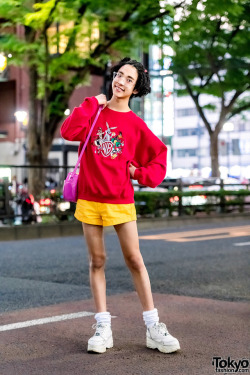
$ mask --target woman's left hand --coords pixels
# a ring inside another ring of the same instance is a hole
[[[133,179],[134,177],[134,176],[136,168],[131,162],[129,166],[130,175]]]

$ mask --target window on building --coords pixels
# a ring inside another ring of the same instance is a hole
[[[197,115],[197,111],[196,108],[179,108],[181,109],[177,109],[176,113],[177,117],[180,117],[193,116]]]
[[[177,131],[177,135],[180,137],[189,136],[189,129],[178,129]]]
[[[180,137],[199,135],[199,134],[202,135],[204,134],[204,129],[202,128],[189,128],[185,129],[177,129],[177,135]]]
[[[241,139],[239,142],[240,146],[240,150],[242,155],[249,155],[250,153],[250,140],[248,139]]]
[[[240,140],[238,139],[232,139],[232,154],[235,155],[241,155],[240,148]]]
[[[196,149],[180,149],[178,150],[177,151],[177,156],[180,157],[190,157],[197,156],[198,152],[198,150]]]
[[[3,139],[8,137],[8,132],[6,131],[0,131],[0,140],[2,138]]]
[[[242,122],[242,123],[237,124],[237,128],[239,128],[236,130],[241,131],[245,131],[246,129],[245,123]]]
[[[221,139],[219,142],[219,154],[222,156],[226,156],[228,151],[228,145],[226,141],[227,140]]]
[[[0,96],[1,100],[0,113],[0,124],[5,123],[14,123],[15,119],[14,114],[16,110],[16,83],[14,80],[10,80],[12,81],[0,82]]]

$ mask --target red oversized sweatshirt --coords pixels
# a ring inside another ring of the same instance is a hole
[[[101,112],[92,133],[80,163],[80,169],[78,181],[78,199],[107,203],[125,204],[134,203],[134,191],[130,177],[129,166],[131,162],[137,167],[134,177],[139,183],[153,188],[160,184],[164,178],[166,173],[166,168],[167,148],[151,131],[147,126],[144,121],[137,116],[133,111],[125,112],[118,112],[105,107]],[[80,150],[83,145],[89,131],[98,109],[98,100],[94,97],[87,98],[79,107],[74,108],[73,112],[63,123],[61,129],[61,134],[64,139],[71,141],[81,141]]]

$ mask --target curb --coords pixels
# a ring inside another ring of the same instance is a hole
[[[25,225],[15,226],[10,226],[0,227],[0,241],[8,241],[45,238],[60,237],[77,236],[83,234],[82,230],[82,226],[80,222],[75,222],[71,223],[67,222],[68,223],[42,224]],[[242,213],[240,214],[219,214],[215,216],[198,217],[191,217],[187,216],[179,217],[157,218],[141,218],[137,220],[138,226],[138,230],[155,229],[166,229],[172,227],[183,227],[191,225],[213,223],[229,222],[232,221],[236,222],[242,220],[250,220],[250,213]],[[109,232],[113,230],[113,227],[106,227],[104,231]]]

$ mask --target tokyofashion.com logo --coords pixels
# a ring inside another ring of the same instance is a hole
[[[238,360],[232,359],[230,358],[232,357],[227,357],[226,359],[218,356],[214,356],[212,361],[212,365],[215,367],[215,371],[218,373],[224,373],[224,375],[228,373],[249,373],[249,359],[243,358]]]

